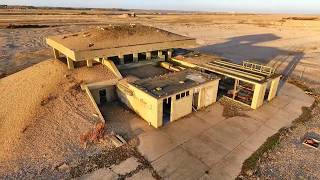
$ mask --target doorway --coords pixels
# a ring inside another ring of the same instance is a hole
[[[193,95],[193,99],[192,104],[194,110],[197,110],[199,106],[199,92],[195,92]]]
[[[107,100],[107,94],[106,89],[103,89],[99,90],[100,104],[102,105],[106,104]]]
[[[171,104],[172,98],[170,97],[168,98],[163,100],[163,125],[164,125],[170,122],[171,114]]]

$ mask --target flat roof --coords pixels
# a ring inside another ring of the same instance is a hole
[[[175,94],[183,91],[211,81],[217,80],[220,79],[216,76],[189,69],[188,69],[178,72],[177,72],[166,74],[162,76],[158,76],[153,78],[149,78],[135,81],[132,84],[132,85],[156,98],[161,98]]]
[[[181,61],[196,65],[198,68],[203,69],[219,74],[229,77],[237,79],[250,83],[263,83],[273,78],[280,76],[279,74],[272,73],[270,74],[263,71],[263,69],[258,69],[256,68],[264,65],[257,64],[249,67],[234,63],[230,60],[214,55],[203,54],[195,52],[190,51],[183,53],[179,54],[179,49],[178,54],[173,58],[179,61]]]
[[[85,60],[86,58],[105,57],[115,56],[149,51],[176,48],[196,45],[195,39],[173,33],[153,27],[136,24],[114,24],[107,26],[99,26],[76,33],[53,36],[48,37],[46,40],[48,45],[58,50],[67,56],[74,60]]]

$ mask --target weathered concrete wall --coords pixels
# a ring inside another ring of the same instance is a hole
[[[192,105],[193,91],[191,90],[189,90],[189,96],[184,96],[186,97],[181,98],[178,100],[176,100],[176,95],[172,96],[171,111],[171,117],[170,121],[174,121],[178,119],[191,113],[192,111]],[[179,95],[181,93],[180,91]],[[184,92],[186,92],[185,90]]]
[[[217,98],[218,87],[219,81],[217,80],[218,81],[213,81],[203,85],[198,88],[198,89],[201,88],[199,96],[200,96],[198,105],[199,103],[198,109],[200,109],[204,107],[208,106],[216,102]]]
[[[91,93],[94,99],[97,104],[100,104],[100,96],[99,91],[104,89],[106,90],[106,94],[107,102],[111,102],[117,99],[116,91],[115,86],[107,86],[103,88],[93,89],[92,88]]]
[[[129,84],[128,83],[126,88],[122,85],[117,85],[117,94],[120,100],[124,103],[130,108],[134,111],[140,116],[154,127],[157,128],[161,126],[162,126],[162,103],[155,98],[140,90]],[[133,92],[128,94],[128,90]]]

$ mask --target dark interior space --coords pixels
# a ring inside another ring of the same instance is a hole
[[[168,98],[163,100],[163,125],[164,125],[170,122],[171,112],[171,97]]]
[[[103,90],[99,90],[100,104],[103,105],[107,103],[107,94],[106,89],[101,89]]]
[[[157,59],[158,57],[158,51],[152,51],[151,54],[151,59]]]
[[[108,57],[109,60],[110,58],[111,62],[112,60],[115,65],[119,65],[120,64],[120,60],[118,56],[114,56],[112,57]]]
[[[132,63],[133,63],[133,54],[128,54],[130,55],[124,55],[124,62],[125,64]]]
[[[146,59],[146,53],[138,53],[138,60],[141,61],[145,61]]]

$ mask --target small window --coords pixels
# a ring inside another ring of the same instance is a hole
[[[180,99],[180,94],[177,94],[176,96],[176,100]]]
[[[186,94],[186,96],[189,96],[189,91],[187,91]]]
[[[185,97],[185,92],[181,94],[181,98]]]

